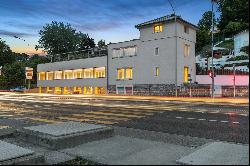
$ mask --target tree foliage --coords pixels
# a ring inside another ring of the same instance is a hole
[[[76,29],[72,28],[70,24],[66,24],[66,25],[62,22],[58,22],[54,21],[50,24],[47,24],[47,25],[43,27],[43,29],[39,31],[40,38],[38,42],[40,44],[36,46],[36,49],[42,48],[43,50],[49,54],[58,54],[76,51],[88,48],[92,48],[95,47],[94,39],[90,38],[88,34],[84,34],[81,32],[77,32]]]
[[[103,48],[107,47],[105,40],[102,40],[98,41],[98,45],[97,43],[98,48]]]
[[[2,66],[6,64],[9,64],[15,61],[15,55],[14,57],[10,48],[5,42],[1,40],[1,37],[0,39],[0,66]]]
[[[199,20],[198,25],[199,29],[205,30],[207,31],[211,31],[212,23],[212,11],[209,11],[205,12],[202,16],[201,20]],[[216,24],[216,21],[214,13],[213,15],[213,19],[215,24]]]
[[[240,32],[249,28],[249,0],[219,0],[218,3],[218,9],[221,14],[218,22],[218,26],[221,32],[225,34],[226,37],[230,37]]]

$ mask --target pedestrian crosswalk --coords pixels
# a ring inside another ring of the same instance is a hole
[[[184,112],[209,113],[216,114],[221,112],[221,110],[216,109],[211,110],[206,108],[192,107],[192,103],[181,103],[183,104],[168,103],[164,102],[155,104],[150,104],[146,102],[142,102],[130,103],[122,101],[107,102],[99,99],[97,100],[92,100],[84,98],[72,98],[68,99],[55,97],[48,97],[50,96],[43,97],[28,95],[0,95],[0,118],[11,118],[20,119],[25,118],[25,120],[29,120],[37,122],[52,123],[59,123],[67,121],[74,121],[91,123],[98,124],[102,124],[111,125],[130,121],[149,117],[159,113],[175,111]],[[21,101],[21,104],[13,104],[1,103],[1,101]],[[84,108],[84,110],[76,110],[78,111],[71,110],[72,105],[77,106],[77,109]],[[243,114],[242,112],[238,115],[244,116],[248,116],[248,112]],[[93,106],[99,109],[92,109]]]

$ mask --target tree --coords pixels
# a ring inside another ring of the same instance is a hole
[[[98,45],[97,43],[98,48],[103,48],[107,47],[105,40],[102,40],[98,41]]]
[[[208,11],[203,14],[201,19],[198,23],[199,30],[200,29],[207,31],[211,31],[212,23],[212,11]],[[214,13],[213,16],[214,22],[216,25],[216,21]]]
[[[206,11],[202,16],[202,17],[199,22],[198,25],[199,30],[197,32],[197,40],[196,49],[196,53],[200,53],[204,47],[210,44],[211,42],[211,34],[212,18],[212,12],[210,11]],[[216,22],[215,18],[214,16],[214,21],[216,25]]]
[[[25,76],[25,72],[24,70],[25,66],[23,62],[13,62],[15,63],[7,64],[3,67],[3,74],[4,75],[0,76],[0,87],[3,88],[14,88],[18,86],[23,86],[24,84]]]
[[[6,41],[2,41],[0,37],[0,66],[4,66],[5,64],[9,64],[15,61],[15,57],[12,52],[10,48],[5,42]]]
[[[50,24],[47,24],[47,25],[43,27],[43,29],[39,31],[40,38],[38,42],[40,44],[36,46],[36,49],[42,48],[43,50],[49,54],[58,54],[76,51],[83,49],[95,47],[94,40],[90,38],[87,34],[84,34],[80,32],[75,32],[77,31],[73,28],[72,28],[70,24],[66,24],[66,26],[63,22],[59,22],[54,21]]]
[[[218,26],[222,33],[223,32],[224,33],[226,37],[230,37],[233,35],[234,35],[239,32],[249,28],[249,0],[219,0],[218,3],[218,9],[221,14],[218,22]],[[241,23],[241,27],[240,25]]]
[[[249,44],[248,46],[243,47],[242,46],[241,51],[247,54],[248,56],[249,54]]]

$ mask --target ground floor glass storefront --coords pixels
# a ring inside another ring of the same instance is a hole
[[[82,87],[49,87],[43,88],[45,87],[39,87],[39,93],[57,94],[60,95],[60,94],[65,95],[76,94],[93,95],[99,95],[106,94],[106,88],[104,87],[96,87],[84,86]]]

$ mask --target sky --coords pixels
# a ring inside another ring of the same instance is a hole
[[[102,39],[106,41],[106,43],[112,42],[112,43],[130,40],[139,38],[139,31],[134,26],[140,23],[154,19],[163,16],[171,14],[172,10],[168,0],[0,0],[0,38],[6,42],[11,48],[15,52],[31,54],[41,54],[42,50],[35,51],[35,45],[38,45],[39,36],[38,32],[42,29],[43,26],[54,21],[58,21],[71,24],[73,28],[84,33],[88,33],[90,37],[95,39],[96,42]],[[179,15],[184,19],[196,25],[202,16],[203,13],[211,9],[211,5],[210,0],[170,0],[176,11],[177,15]],[[15,36],[19,37],[20,39],[13,37]]]

